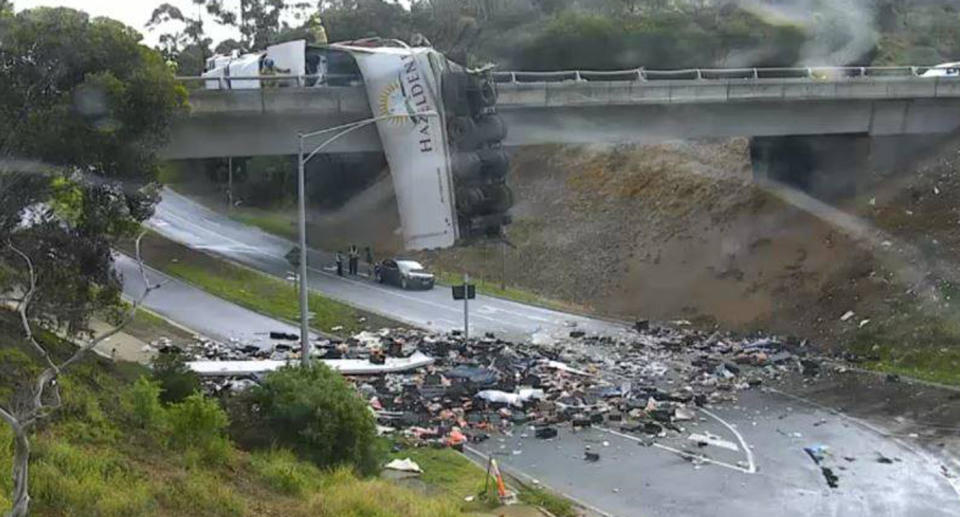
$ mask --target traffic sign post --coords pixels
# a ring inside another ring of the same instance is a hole
[[[476,295],[475,285],[469,283],[469,275],[465,273],[462,285],[456,285],[452,286],[452,295],[454,300],[458,300],[462,299],[464,303],[464,338],[469,340],[469,316],[468,299],[474,299]]]

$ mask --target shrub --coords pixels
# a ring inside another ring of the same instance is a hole
[[[290,495],[302,495],[309,489],[314,486],[316,482],[322,475],[316,467],[309,463],[302,462],[290,451],[286,449],[274,449],[267,451],[254,452],[251,457],[251,467],[271,488],[279,492]]]
[[[158,382],[163,390],[160,395],[160,400],[168,404],[181,402],[194,393],[200,391],[200,381],[196,374],[187,368],[184,355],[176,350],[172,352],[159,354],[152,364],[153,370],[153,378]]]
[[[373,415],[342,376],[323,364],[317,364],[309,367],[287,366],[267,375],[263,383],[240,395],[232,407],[237,422],[234,437],[248,446],[269,447],[276,445],[290,448],[319,466],[352,465],[365,475],[377,471],[380,456]]]
[[[215,463],[223,463],[230,458],[231,450],[230,443],[224,436],[224,431],[230,423],[226,414],[216,401],[209,399],[198,393],[194,393],[181,402],[170,406],[168,413],[168,421],[171,429],[170,442],[172,447],[187,451],[186,458],[188,464]]]
[[[162,389],[158,383],[142,376],[124,393],[124,405],[134,426],[147,430],[154,430],[162,427],[165,415],[163,407],[160,402],[160,396]]]

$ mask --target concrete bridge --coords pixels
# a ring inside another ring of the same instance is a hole
[[[903,69],[828,69],[820,76],[767,78],[755,69],[749,77],[738,77],[729,70],[707,79],[701,70],[689,78],[670,76],[654,78],[651,72],[631,78],[603,75],[585,80],[586,72],[539,73],[500,73],[498,109],[510,128],[505,144],[513,146],[549,143],[655,143],[668,140],[713,137],[770,137],[794,135],[913,135],[949,132],[960,126],[960,79],[945,77],[921,77],[914,73],[883,74],[876,72]],[[170,159],[289,154],[296,153],[296,132],[309,131],[372,117],[363,86],[304,88],[293,86],[246,90],[191,90],[191,114],[175,122],[171,139],[161,154]],[[379,151],[381,144],[372,125],[330,145],[329,152]],[[200,86],[199,78],[184,78],[188,86]],[[294,85],[304,78],[287,78]],[[859,70],[861,74],[851,77],[849,70]]]
[[[861,173],[891,165],[928,147],[938,136],[960,128],[960,77],[922,77],[920,68],[892,68],[755,69],[723,70],[584,72],[506,72],[497,74],[499,92],[498,111],[508,124],[507,146],[546,144],[621,143],[652,144],[670,140],[727,137],[750,137],[754,176],[788,183],[822,198],[845,197],[855,192]],[[289,154],[297,153],[297,134],[372,117],[364,87],[297,87],[307,82],[305,77],[271,75],[270,80],[285,82],[291,86],[244,90],[205,90],[199,77],[182,79],[191,89],[192,113],[174,123],[171,140],[162,152],[163,158],[178,159]],[[326,153],[378,152],[382,149],[374,126],[368,126],[332,143]]]

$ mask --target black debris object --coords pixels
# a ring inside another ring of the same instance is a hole
[[[558,430],[554,427],[550,427],[549,426],[545,427],[535,428],[535,437],[541,439],[549,439],[554,438],[558,436]]]

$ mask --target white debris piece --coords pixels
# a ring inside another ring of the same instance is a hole
[[[360,343],[359,344],[367,348],[381,348],[382,346],[381,336],[376,333],[368,331],[363,331],[351,337]]]
[[[497,390],[486,390],[478,392],[475,396],[489,402],[510,404],[521,408],[524,402],[533,399],[538,400],[543,399],[544,393],[542,389],[522,389],[517,393],[509,393]]]
[[[846,321],[853,317],[855,315],[854,311],[850,310],[849,310],[843,314],[840,319],[840,321]]]
[[[858,325],[858,328],[861,328],[870,323],[870,319],[864,319],[860,321]]]
[[[739,452],[739,447],[733,442],[721,439],[717,436],[710,433],[701,434],[697,433],[693,433],[687,438],[691,441],[699,443],[705,443],[710,445],[727,449],[735,452]]]
[[[546,365],[552,368],[560,370],[566,372],[584,376],[594,376],[591,373],[573,368],[564,363],[558,361],[546,360]]]
[[[409,458],[402,459],[404,460],[396,459],[392,460],[383,467],[386,469],[407,472],[423,473],[422,470],[418,464]]]
[[[371,363],[366,359],[323,359],[319,360],[331,368],[345,375],[378,375],[412,370],[432,364],[435,360],[419,351],[406,358],[386,358],[385,364],[380,365]],[[290,360],[229,360],[227,361],[193,361],[185,363],[187,367],[201,376],[239,376],[276,370],[290,363]]]

